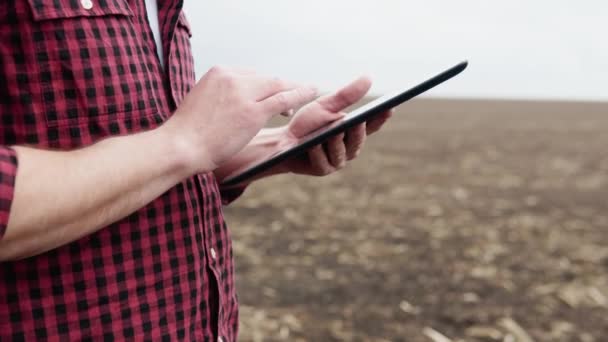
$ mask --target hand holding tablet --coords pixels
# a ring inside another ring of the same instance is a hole
[[[293,157],[305,152],[312,147],[325,142],[332,137],[342,133],[350,128],[367,121],[374,116],[387,111],[421,94],[461,73],[467,66],[468,62],[463,62],[407,90],[401,90],[391,94],[384,96],[361,107],[348,114],[343,118],[332,123],[305,136],[291,146],[286,146],[281,150],[261,160],[258,160],[237,170],[223,180],[222,186],[233,186],[246,181],[251,178],[273,167],[289,158]]]

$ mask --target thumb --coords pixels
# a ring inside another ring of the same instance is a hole
[[[292,135],[297,138],[301,138],[329,124],[334,121],[341,119],[346,115],[342,112],[335,113],[325,110],[319,102],[313,102],[301,109],[291,121],[289,125],[289,130]]]
[[[354,104],[363,98],[371,88],[372,83],[370,79],[364,76],[354,81],[336,92],[335,93],[317,100],[326,110],[333,112],[339,112]]]

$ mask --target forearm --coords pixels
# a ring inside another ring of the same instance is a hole
[[[163,129],[157,129],[134,135],[108,139],[86,148],[67,152],[48,151],[24,147],[15,147],[19,163],[9,221],[6,232],[0,243],[0,261],[21,258],[42,253],[81,238],[125,217],[147,204],[188,176],[190,171],[180,148]]]
[[[279,139],[285,127],[269,128],[261,130],[248,145],[227,162],[222,165],[214,171],[216,178],[220,181],[245,165],[249,164],[254,161],[265,159],[266,157],[275,153],[281,148],[281,140]],[[289,172],[280,165],[249,179],[247,184],[262,178],[282,173]],[[238,186],[244,186],[245,184],[241,184]]]

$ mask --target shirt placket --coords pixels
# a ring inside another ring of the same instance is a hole
[[[160,70],[160,74],[165,75],[165,69],[162,62],[160,58],[163,54],[163,49],[162,44],[157,46],[154,34],[151,25],[149,16],[145,16],[145,20],[146,24],[145,27],[148,46],[149,51],[154,52],[154,58],[152,58],[155,62],[157,70]],[[154,5],[145,1],[144,6],[149,6]],[[160,16],[158,19],[160,24]],[[163,81],[165,81],[165,77],[163,77]],[[156,12],[158,13],[158,8]],[[161,35],[162,38],[162,32]]]
[[[202,231],[205,251],[207,260],[209,278],[213,280],[217,290],[217,326],[215,327],[218,335],[217,342],[223,342],[223,336],[224,334],[222,321],[223,319],[223,310],[224,300],[222,292],[222,286],[220,272],[217,268],[218,251],[215,247],[215,241],[216,239],[213,233],[214,222],[211,215],[215,203],[213,203],[211,194],[208,191],[212,188],[208,182],[210,181],[208,175],[198,175],[197,177],[203,200],[204,215]],[[207,190],[207,192],[203,192],[203,188]]]
[[[217,260],[219,257],[214,241],[213,227],[214,223],[211,214],[216,204],[212,199],[210,179],[208,175],[197,175],[196,180],[196,184],[203,212],[201,214],[202,219],[198,227],[201,231],[203,246],[206,261],[208,280],[216,286],[217,292],[217,313],[211,312],[211,315],[216,315],[217,319],[217,326],[214,328],[218,335],[217,342],[225,342],[225,333],[222,322],[223,317],[224,295],[222,294],[221,273],[217,268],[218,264]],[[172,65],[175,52],[177,48],[174,37],[177,25],[178,17],[182,7],[182,1],[173,1],[171,6],[163,5],[159,1],[159,20],[161,23],[161,32],[164,46],[169,43],[168,49],[163,49],[165,60],[165,71],[164,69],[165,80],[168,87],[172,107],[176,106],[173,86],[175,78],[181,76],[173,72]]]

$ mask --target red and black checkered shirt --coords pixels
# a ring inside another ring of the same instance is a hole
[[[238,308],[233,278],[233,266],[230,236],[222,214],[222,196],[212,172],[189,178],[135,213],[89,236],[41,255],[23,260],[0,263],[0,340],[26,341],[41,340],[143,340],[162,341],[177,340],[204,341],[236,339]],[[123,135],[153,129],[168,119],[195,82],[190,44],[190,29],[182,11],[182,1],[159,0],[159,18],[166,64],[164,70],[160,65],[152,32],[148,23],[144,0],[0,0],[0,238],[5,231],[10,211],[18,162],[10,145],[26,145],[52,149],[68,150],[90,145],[109,136]]]

